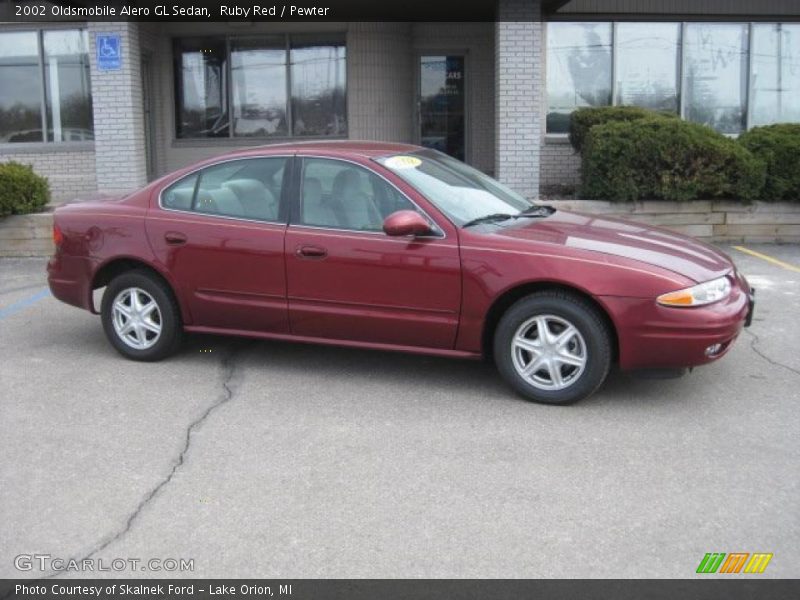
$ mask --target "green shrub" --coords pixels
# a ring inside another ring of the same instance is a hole
[[[758,196],[764,184],[766,166],[739,143],[705,126],[676,119],[641,119],[627,122],[612,122],[595,126],[589,131],[582,154],[582,195],[587,198],[627,201],[642,199],[659,199],[683,201],[701,198],[736,198],[748,201]]]
[[[581,108],[573,112],[570,119],[569,140],[575,150],[581,152],[589,131],[593,126],[615,121],[630,121],[644,119],[676,119],[677,115],[673,113],[652,111],[647,109],[633,106],[611,106],[607,107],[593,107]]]
[[[0,216],[6,216],[10,214],[24,214],[38,211],[46,205],[50,199],[50,190],[48,180],[44,177],[37,175],[30,165],[24,165],[13,161],[0,164]]]
[[[768,201],[778,201],[783,200],[800,201],[800,124],[777,124],[752,129],[739,137],[738,142],[766,165],[766,181],[760,197]]]

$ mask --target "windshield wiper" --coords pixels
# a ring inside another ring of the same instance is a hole
[[[543,205],[533,205],[515,215],[504,213],[495,213],[476,218],[464,224],[462,227],[469,227],[478,224],[492,222],[515,219],[526,217],[531,218],[546,217],[551,215],[557,210],[551,206]]]
[[[483,223],[513,219],[514,219],[518,216],[505,213],[493,213],[476,218],[467,222],[461,227],[465,227],[464,228]]]

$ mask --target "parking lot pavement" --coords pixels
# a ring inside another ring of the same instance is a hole
[[[211,337],[191,337],[178,357],[154,365],[125,361],[107,345],[98,318],[45,296],[43,260],[0,260],[0,516],[0,577],[41,577],[39,571],[17,572],[13,558],[24,553],[66,558],[194,559],[194,572],[170,573],[129,570],[101,574],[117,576],[324,577],[692,577],[705,552],[769,552],[775,554],[763,577],[800,577],[800,351],[800,273],[728,247],[757,290],[756,321],[724,359],[678,380],[646,381],[615,373],[595,397],[568,408],[524,403],[506,388],[490,365],[407,355]],[[798,246],[747,246],[793,265],[800,265]]]

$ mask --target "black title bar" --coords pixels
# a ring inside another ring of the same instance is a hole
[[[130,21],[153,22],[159,21],[240,22],[251,22],[355,21],[482,21],[493,21],[496,17],[496,0],[473,0],[469,2],[450,0],[264,0],[222,0],[218,2],[208,2],[201,0],[158,0],[100,1],[82,0],[47,2],[32,0],[0,0],[0,21],[21,22],[36,22],[66,20],[81,21]]]
[[[552,599],[637,600],[712,600],[723,599],[796,600],[800,595],[800,580],[778,580],[739,577],[681,580],[360,580],[323,580],[273,579],[269,580],[151,579],[126,580],[98,579],[0,580],[0,597],[4,600],[167,600],[324,600],[492,600]]]

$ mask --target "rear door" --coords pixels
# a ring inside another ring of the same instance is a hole
[[[148,214],[147,225],[148,238],[158,258],[172,275],[188,304],[194,326],[236,331],[288,332],[285,262],[283,257],[286,216],[285,204],[291,157],[257,157],[225,161],[193,172],[168,187],[161,193],[158,205]]]
[[[298,165],[299,188],[286,238],[287,289],[291,331],[297,335],[386,344],[446,349],[453,348],[457,329],[461,290],[459,251],[454,231],[446,232],[449,223],[437,225],[435,234],[423,237],[389,237],[382,230],[383,219],[396,210],[417,210],[433,222],[414,202],[382,176],[362,165],[339,159],[305,156]]]

